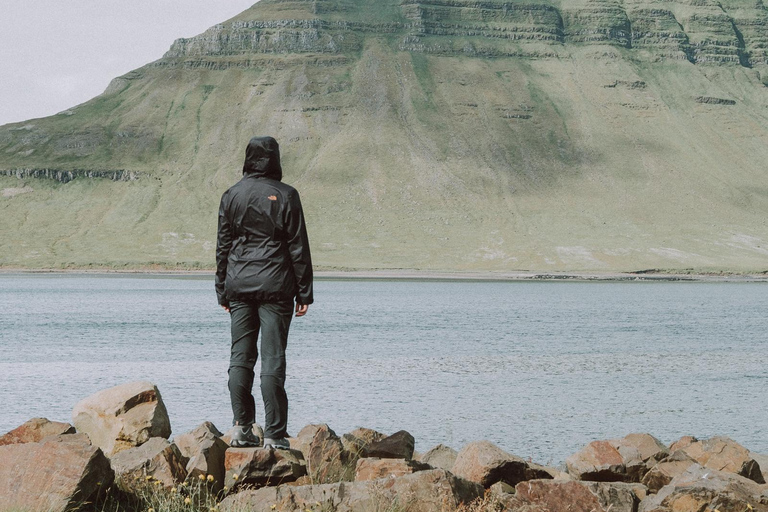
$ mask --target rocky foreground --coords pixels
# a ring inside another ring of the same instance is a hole
[[[594,441],[567,459],[565,470],[542,466],[506,452],[488,441],[471,442],[458,452],[441,444],[422,454],[414,453],[414,438],[406,430],[389,435],[361,427],[340,437],[325,424],[306,426],[291,442],[291,450],[228,447],[228,437],[208,422],[169,441],[170,422],[158,389],[149,382],[133,382],[99,392],[75,405],[72,425],[35,418],[0,437],[0,511],[29,511],[106,510],[100,499],[113,488],[118,497],[146,496],[150,486],[154,497],[169,496],[157,509],[182,510],[165,505],[176,502],[192,510],[203,503],[218,511],[272,510],[289,511],[420,511],[613,512],[768,512],[768,487],[760,463],[768,470],[768,456],[756,454],[724,436],[701,440],[686,436],[668,447],[649,434],[631,434],[621,439]]]

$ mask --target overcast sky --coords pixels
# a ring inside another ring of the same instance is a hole
[[[254,4],[258,0],[1,0],[0,31],[0,125],[54,114],[100,94],[113,78],[161,57],[176,38],[195,36],[209,27],[232,17]]]

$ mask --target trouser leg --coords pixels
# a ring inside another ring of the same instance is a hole
[[[262,357],[260,377],[261,381],[261,391],[265,409],[265,417],[264,434],[265,438],[277,439],[287,437],[288,401],[284,386],[286,375],[286,361],[285,354],[288,334],[293,312],[293,304],[291,300],[286,302],[261,304],[258,311],[261,328],[261,353]]]
[[[257,306],[237,301],[231,301],[230,306],[232,343],[229,370],[229,379],[228,384],[233,412],[234,422],[240,425],[252,425],[255,420],[255,405],[252,390],[254,379],[254,369],[258,356],[257,340],[260,324]]]

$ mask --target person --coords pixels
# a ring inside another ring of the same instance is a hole
[[[261,440],[253,433],[252,426],[255,421],[255,402],[252,392],[258,355],[257,336],[261,331],[261,357],[260,384],[265,414],[264,447],[288,448],[287,422],[288,402],[285,390],[286,366],[285,352],[290,323],[294,312],[297,318],[304,316],[313,302],[313,275],[309,243],[299,193],[292,187],[283,183],[278,141],[271,137],[253,137],[247,147],[242,179],[222,194],[218,217],[215,287],[219,304],[230,314],[232,339],[228,383],[234,419],[231,446],[259,446]]]

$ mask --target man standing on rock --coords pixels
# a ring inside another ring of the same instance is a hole
[[[220,205],[218,221],[216,289],[219,304],[230,313],[232,342],[228,384],[235,424],[230,444],[238,447],[259,446],[261,440],[251,431],[255,418],[255,402],[252,393],[255,364],[258,358],[257,337],[261,330],[261,356],[260,386],[265,410],[264,447],[289,448],[286,431],[288,402],[284,386],[286,374],[285,352],[292,315],[304,317],[313,301],[313,275],[309,244],[299,194],[294,188],[281,182],[282,172],[278,142],[273,137],[255,137],[248,143],[242,179],[223,194]]]

